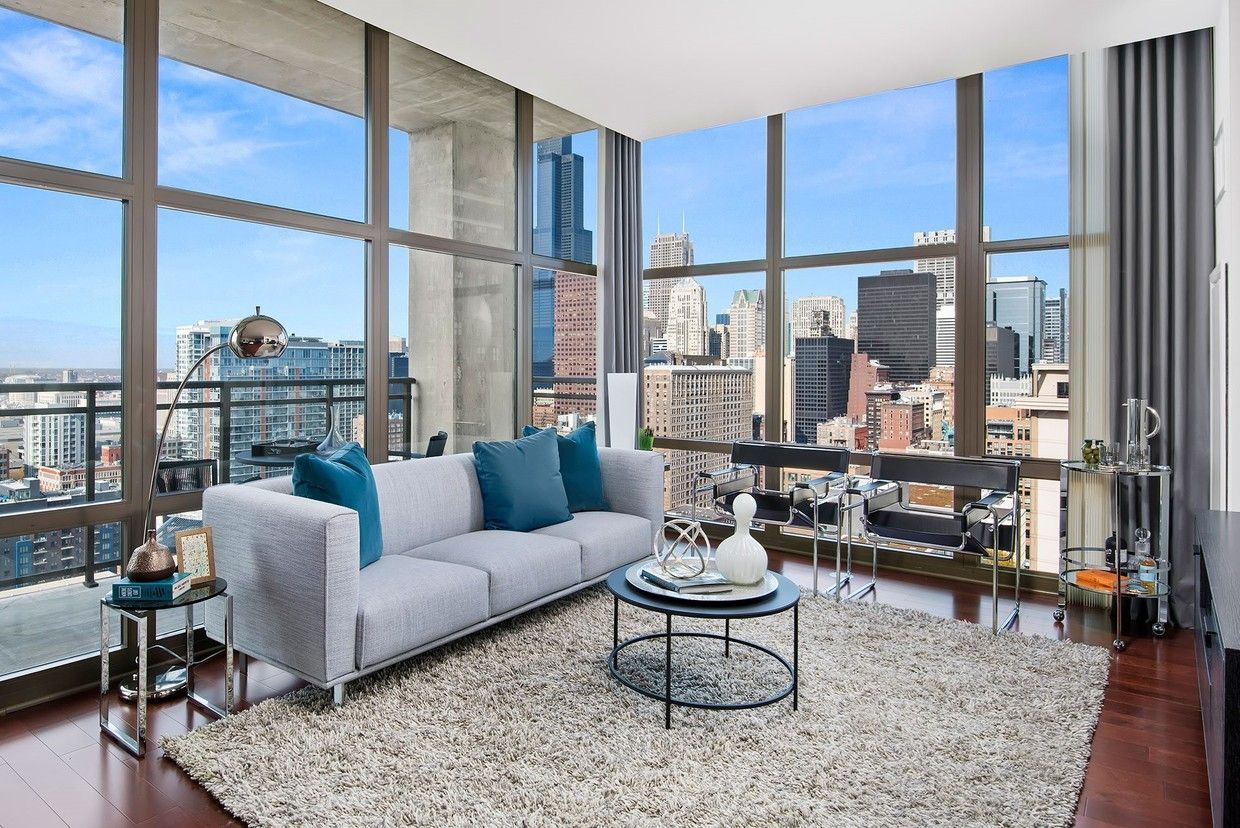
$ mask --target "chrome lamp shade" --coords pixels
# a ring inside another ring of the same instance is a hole
[[[151,522],[160,459],[168,428],[183,390],[195,371],[213,354],[227,347],[238,359],[267,359],[280,357],[288,345],[288,334],[283,325],[273,318],[262,314],[260,308],[256,308],[254,314],[239,321],[231,331],[227,341],[208,349],[186,373],[175,393],[157,445],[155,464],[152,470],[144,526],[145,542],[131,552],[125,571],[126,577],[136,581],[152,581],[169,577],[175,571],[176,563],[168,547],[158,542]]]

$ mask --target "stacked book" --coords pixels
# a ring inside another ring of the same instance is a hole
[[[127,578],[120,578],[112,583],[112,597],[113,601],[132,602],[170,602],[189,590],[191,585],[191,575],[187,572],[178,572],[167,578],[153,581],[134,581]]]
[[[642,568],[641,576],[646,580],[662,588],[682,594],[715,594],[732,592],[732,583],[716,570],[709,570],[700,575],[685,578],[679,577],[671,577],[657,570],[655,565]]]

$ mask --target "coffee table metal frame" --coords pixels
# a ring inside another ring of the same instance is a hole
[[[169,602],[114,602],[109,594],[100,599],[100,638],[101,644],[99,722],[101,730],[137,758],[145,756],[148,713],[149,649],[157,649],[183,663],[186,671],[186,693],[188,701],[212,716],[222,718],[233,711],[234,697],[233,598],[227,592],[227,581],[217,577],[214,582],[193,588]],[[193,605],[221,597],[225,602],[224,636],[225,676],[225,702],[222,708],[195,691],[193,667],[214,658],[218,653],[195,661]],[[109,616],[110,610],[135,623],[137,634],[136,711],[136,727],[132,733],[110,718],[110,653]],[[185,610],[186,653],[184,657],[167,647],[157,644],[149,646],[147,620],[160,610],[181,609]]]
[[[605,581],[613,597],[613,646],[607,661],[610,675],[626,687],[644,696],[664,703],[665,728],[671,728],[671,709],[673,705],[708,710],[730,710],[751,709],[776,703],[791,695],[793,711],[799,707],[799,613],[800,589],[786,577],[772,572],[780,585],[774,593],[754,601],[706,604],[680,601],[635,589],[626,579],[627,565],[612,572]],[[789,674],[789,684],[765,698],[751,701],[714,703],[678,698],[672,693],[671,670],[673,639],[693,638],[723,641],[723,656],[729,659],[732,645],[739,645],[764,654],[778,662]],[[621,673],[618,666],[620,651],[638,643],[658,639],[665,641],[664,684],[662,693],[640,686]],[[730,622],[735,619],[764,617],[789,611],[793,613],[793,653],[791,661],[772,648],[731,635]],[[621,601],[665,616],[665,630],[641,635],[619,641],[619,605]],[[724,620],[724,634],[700,631],[675,632],[672,628],[672,616]]]

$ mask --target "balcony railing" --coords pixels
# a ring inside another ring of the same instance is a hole
[[[351,391],[364,386],[363,377],[350,378],[308,379],[299,378],[207,380],[187,383],[186,394],[177,405],[177,411],[217,410],[219,439],[217,457],[203,459],[210,467],[209,481],[230,482],[234,454],[250,446],[233,446],[232,422],[235,409],[276,407],[323,407],[325,424],[335,403],[365,402],[365,396]],[[61,405],[30,405],[0,409],[0,418],[51,415],[80,415],[84,417],[85,458],[83,492],[73,500],[91,502],[120,499],[120,491],[97,491],[98,419],[122,414],[120,399],[107,399],[104,395],[119,396],[123,385],[116,381],[99,382],[47,382],[0,384],[0,394],[11,395],[46,393],[81,394],[81,403]],[[88,526],[83,532],[84,564],[0,580],[0,592],[22,586],[81,576],[86,586],[96,585],[95,532]],[[410,439],[415,378],[389,378],[390,401],[399,403],[403,418],[403,435],[407,445]],[[183,469],[196,463],[182,458],[161,459],[161,469]],[[270,390],[315,392],[313,396],[264,396]],[[172,391],[179,385],[177,381],[157,381],[156,389]],[[0,505],[0,513],[22,510],[22,504]],[[156,407],[158,412],[168,411],[171,402],[159,402]],[[268,439],[291,437],[295,434],[265,434]],[[180,491],[201,491],[203,485]],[[387,434],[377,437],[386,441]]]

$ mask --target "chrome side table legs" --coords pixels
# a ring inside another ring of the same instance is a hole
[[[136,757],[141,758],[145,756],[148,725],[148,698],[152,691],[149,680],[149,643],[147,621],[157,613],[157,608],[131,609],[111,604],[105,599],[100,601],[100,688],[99,721],[101,730]],[[111,697],[109,611],[114,611],[124,618],[134,622],[137,630],[137,655],[135,727],[132,731],[110,718]],[[233,598],[226,594],[215,595],[225,601],[224,635],[225,697],[223,708],[195,691],[193,666],[210,659],[194,660],[194,641],[193,604],[185,605],[186,654],[183,658],[162,645],[155,645],[157,649],[183,662],[186,675],[187,700],[213,717],[220,718],[232,713],[234,706]]]

